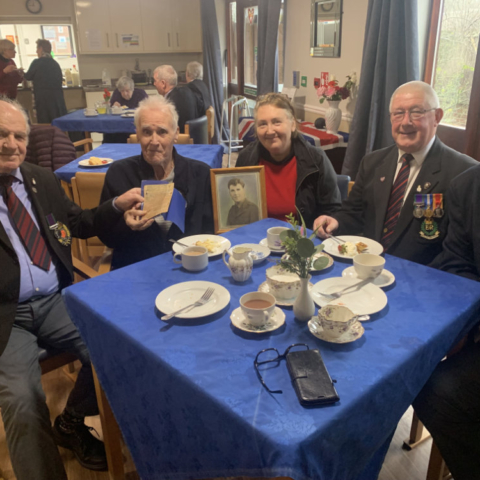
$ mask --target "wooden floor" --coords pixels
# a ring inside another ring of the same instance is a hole
[[[389,450],[379,478],[381,480],[425,480],[431,442],[430,438],[413,451],[407,452],[401,448],[403,440],[407,438],[412,414],[410,408],[400,422]],[[50,410],[52,421],[63,409],[69,392],[74,383],[59,369],[42,377],[44,388],[47,395],[47,402]],[[60,448],[60,452],[64,462],[69,480],[108,480],[108,474],[104,472],[93,472],[83,468],[78,464],[70,451]],[[5,480],[15,480],[8,454],[3,427],[0,421],[0,480],[2,477],[1,472]],[[127,480],[139,480],[127,451],[125,451]],[[101,437],[101,430],[98,417],[87,419],[88,424],[95,427]]]

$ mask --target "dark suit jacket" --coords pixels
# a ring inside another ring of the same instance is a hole
[[[200,79],[196,79],[186,84],[186,85],[194,94],[196,98],[197,102],[197,118],[202,116],[206,114],[206,109],[213,105],[207,85]]]
[[[181,133],[184,133],[185,126],[185,122],[199,117],[197,111],[197,100],[191,89],[184,85],[180,86],[177,86],[169,92],[166,98],[174,104],[179,116],[178,125]]]
[[[20,168],[32,206],[58,274],[60,289],[71,283],[73,278],[70,246],[62,246],[49,228],[46,218],[48,214],[52,213],[57,221],[64,223],[75,237],[86,238],[96,235],[98,224],[103,222],[107,225],[123,215],[115,212],[110,202],[97,208],[97,216],[94,210],[83,210],[67,198],[56,176],[48,170],[28,163],[23,163]],[[0,356],[4,350],[9,338],[15,315],[18,302],[20,286],[20,268],[16,253],[1,222],[0,223]]]
[[[433,261],[432,266],[465,277],[480,281],[480,164],[462,173],[452,181],[448,191],[449,205],[449,229],[443,245],[443,252]]]
[[[422,264],[429,264],[441,251],[443,241],[447,232],[448,221],[449,197],[445,195],[451,180],[465,170],[478,163],[475,160],[448,147],[436,138],[405,201],[387,253]],[[398,160],[398,150],[396,145],[367,154],[362,160],[356,180],[348,199],[343,202],[341,209],[332,216],[339,221],[338,235],[347,234],[362,234],[367,237],[380,242],[387,207]],[[418,219],[413,216],[414,204],[414,197],[416,193],[428,194],[435,193],[444,193],[444,204],[445,216],[436,220],[440,234],[438,238],[431,240],[422,238],[419,233],[423,219]],[[416,191],[420,185],[421,192]]]

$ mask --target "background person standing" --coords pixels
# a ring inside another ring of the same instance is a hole
[[[0,95],[3,95],[11,99],[16,99],[17,95],[17,86],[23,79],[23,70],[17,68],[13,59],[16,53],[15,44],[9,40],[5,39],[0,39]]]

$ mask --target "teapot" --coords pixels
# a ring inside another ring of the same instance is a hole
[[[225,250],[223,253],[223,260],[225,264],[229,269],[235,281],[242,282],[246,281],[251,276],[253,268],[253,261],[250,255],[252,248],[240,247],[234,247],[231,251],[232,253],[230,257],[227,262],[225,257],[228,252]]]

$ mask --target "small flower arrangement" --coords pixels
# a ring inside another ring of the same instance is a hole
[[[347,75],[347,80],[342,87],[339,86],[337,81],[333,75],[331,79],[326,86],[323,86],[317,89],[317,95],[320,99],[321,105],[325,100],[332,101],[339,101],[347,99],[350,96],[352,88],[353,88],[356,82],[356,74],[354,73],[351,75]]]
[[[109,92],[107,88],[105,88],[104,91],[103,96],[105,103],[108,103],[111,97],[111,93]]]
[[[312,240],[316,234],[316,230],[308,238],[307,231],[302,215],[298,212],[302,225],[301,227],[292,213],[286,216],[288,222],[292,225],[292,229],[283,231],[279,236],[285,249],[286,255],[284,255],[279,263],[281,267],[290,272],[295,273],[301,278],[308,278],[310,270],[322,270],[328,265],[329,261],[328,257],[324,256],[314,258],[318,254],[325,248],[323,244],[315,246]]]

